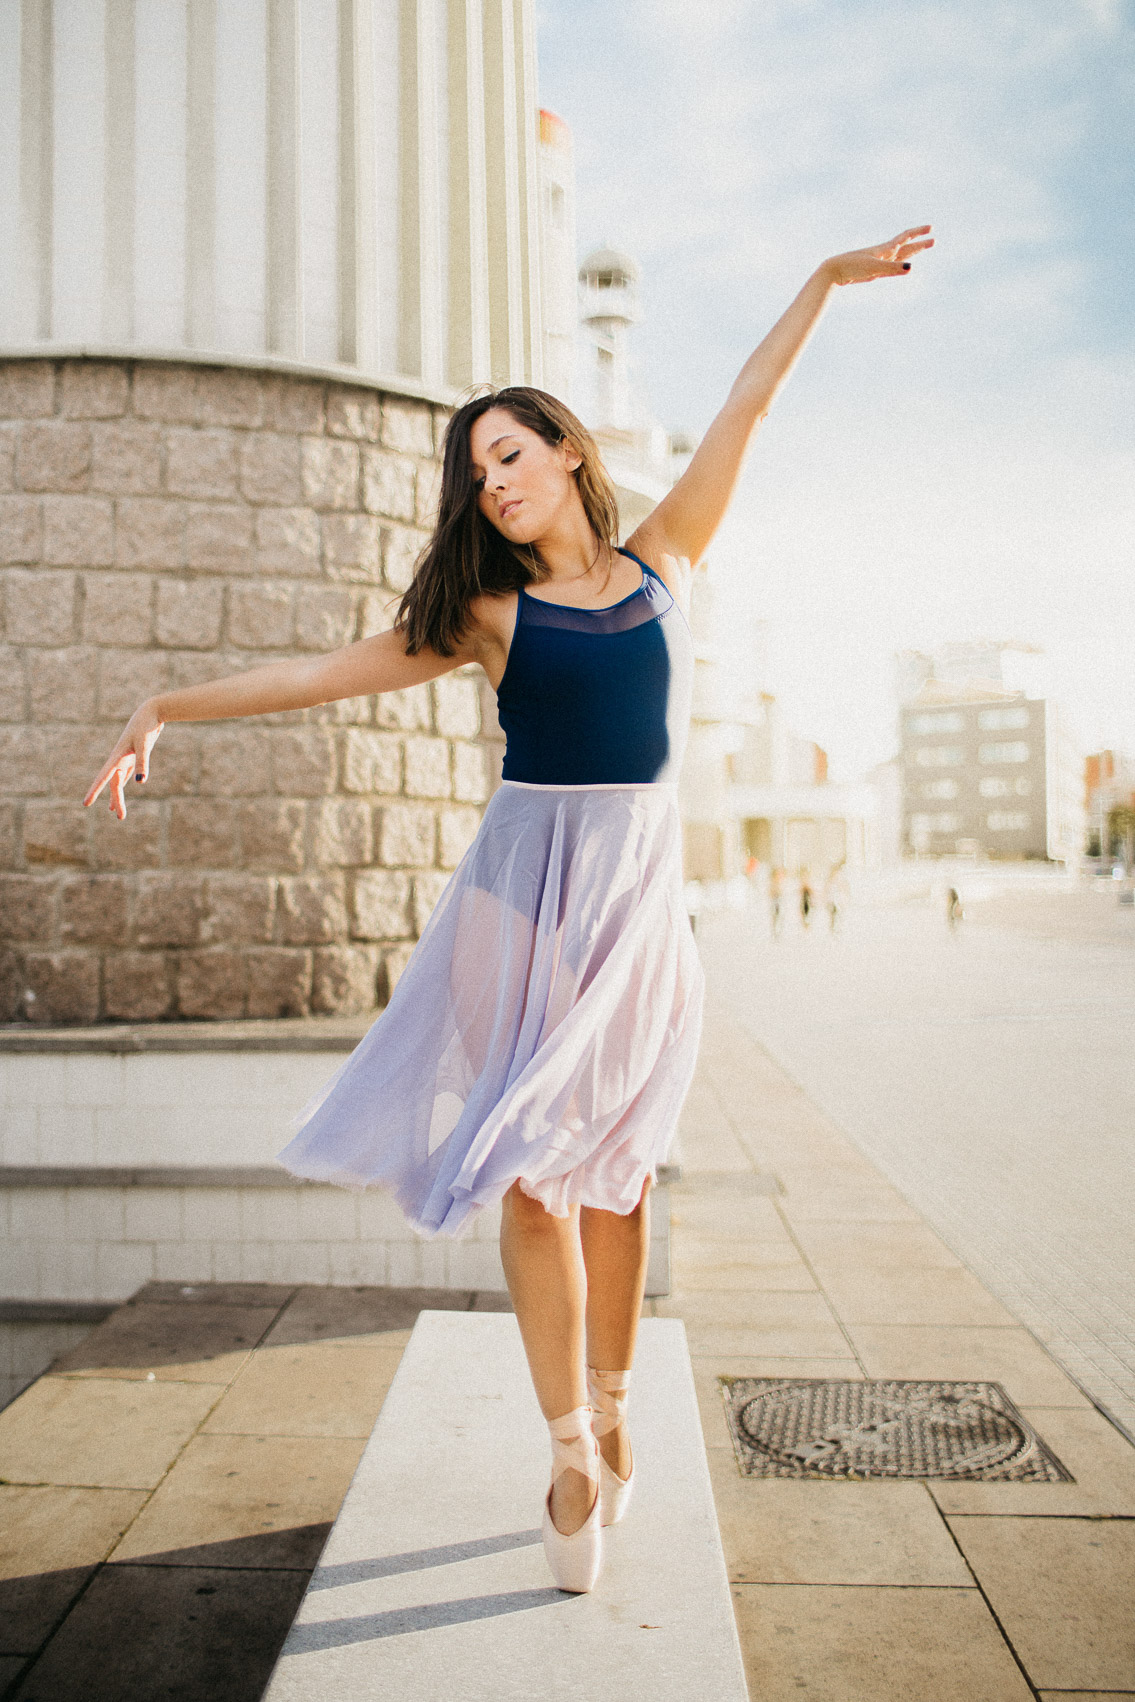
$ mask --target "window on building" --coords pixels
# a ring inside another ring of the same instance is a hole
[[[958,794],[958,781],[951,779],[939,779],[922,784],[921,790],[922,797],[929,799],[954,799]]]
[[[1031,822],[1029,813],[1021,811],[992,811],[987,816],[987,826],[991,832],[1025,831],[1029,829]]]
[[[953,711],[913,714],[908,721],[908,730],[915,735],[958,732],[963,729],[963,718],[960,712]]]
[[[1010,791],[1010,782],[1002,777],[989,776],[980,778],[979,785],[979,791],[982,796],[988,798],[1006,797]]]
[[[1030,751],[1028,743],[1021,741],[1006,741],[980,745],[978,749],[978,760],[983,763],[1021,763],[1029,760]]]
[[[563,187],[557,184],[552,184],[549,189],[548,200],[549,221],[552,229],[559,231],[563,230],[565,225],[566,205],[566,199]]]
[[[947,746],[929,746],[918,749],[914,754],[914,762],[921,767],[959,766],[963,763],[964,753],[961,747]]]
[[[910,817],[910,830],[913,835],[920,835],[930,833],[956,833],[961,825],[961,817],[954,813],[943,812],[939,813],[916,813]]]
[[[978,726],[983,731],[998,731],[1019,729],[1028,727],[1030,723],[1029,711],[1023,707],[984,709],[978,713]]]

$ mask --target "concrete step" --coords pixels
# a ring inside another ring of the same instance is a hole
[[[683,1328],[678,1320],[646,1320],[642,1324],[631,1410],[638,1474],[634,1503],[625,1521],[608,1532],[606,1565],[595,1593],[580,1598],[555,1589],[544,1560],[539,1527],[551,1460],[547,1434],[530,1384],[516,1322],[509,1316],[423,1311],[266,1692],[264,1702],[362,1702],[385,1696],[404,1702],[569,1702],[610,1697],[623,1702],[746,1702],[747,1695]]]

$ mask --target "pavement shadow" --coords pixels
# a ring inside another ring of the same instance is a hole
[[[73,1568],[8,1579],[0,1583],[3,1668],[22,1656],[25,1664],[0,1693],[6,1702],[137,1702],[150,1697],[179,1702],[259,1702],[310,1578],[310,1568],[256,1563],[255,1539],[243,1538],[226,1562],[225,1543],[207,1544],[89,1568]]]
[[[287,1645],[287,1655],[305,1654],[356,1643],[438,1629],[473,1621],[563,1604],[573,1598],[553,1585],[539,1588],[445,1601],[295,1627]]]
[[[71,1375],[131,1376],[177,1366],[208,1365],[233,1355],[242,1356],[260,1345],[285,1346],[390,1334],[411,1329],[421,1310],[511,1310],[507,1296],[450,1290],[225,1283],[201,1284],[149,1283],[52,1365],[53,1371]]]
[[[542,1540],[541,1530],[535,1529],[509,1533],[368,1560],[329,1565],[320,1568],[312,1587],[313,1591],[320,1591],[489,1556],[539,1544]]]

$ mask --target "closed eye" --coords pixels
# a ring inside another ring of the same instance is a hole
[[[519,455],[521,451],[519,448],[511,452],[501,458],[501,465],[510,465]],[[477,492],[481,492],[484,488],[486,480],[484,474],[474,478],[474,488]]]

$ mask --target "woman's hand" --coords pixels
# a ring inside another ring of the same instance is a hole
[[[935,240],[929,235],[932,226],[926,225],[906,230],[889,242],[836,256],[826,261],[821,268],[829,282],[839,285],[871,281],[885,277],[900,276],[910,272],[912,256],[933,246]]]
[[[148,774],[150,754],[164,724],[156,713],[152,699],[147,701],[136,710],[110,756],[84,798],[84,806],[91,806],[109,781],[111,788],[110,808],[122,821],[126,814],[124,787],[133,772],[137,782],[144,782]]]

